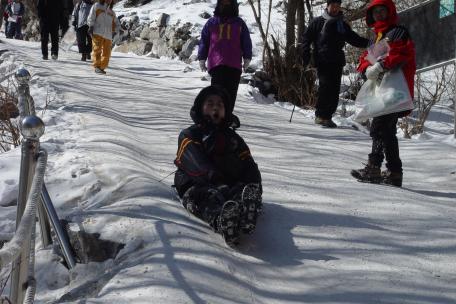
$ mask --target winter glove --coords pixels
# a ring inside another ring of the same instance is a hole
[[[244,59],[243,68],[244,73],[245,73],[249,66],[251,61],[251,59]]]
[[[365,74],[368,79],[373,80],[377,80],[379,76],[384,70],[380,62],[378,62],[373,65],[368,67],[366,70]]]
[[[93,36],[94,28],[95,27],[91,26],[88,28],[88,34],[91,38]]]
[[[199,65],[202,72],[206,72],[207,70],[206,63],[205,65],[205,60],[199,60]]]

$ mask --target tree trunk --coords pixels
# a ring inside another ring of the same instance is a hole
[[[295,45],[296,41],[296,34],[295,32],[296,28],[296,24],[297,2],[300,0],[289,0],[287,5],[286,28],[286,44],[285,55],[287,68],[293,66]]]

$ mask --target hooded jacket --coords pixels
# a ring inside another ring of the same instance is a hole
[[[108,4],[102,4],[98,2],[92,6],[89,14],[87,18],[87,22],[88,26],[94,28],[93,34],[100,36],[108,40],[112,40],[113,33],[117,32],[120,26],[118,20],[114,11],[110,8]]]
[[[343,66],[346,64],[345,55],[343,49],[346,42],[356,47],[366,48],[368,46],[369,40],[360,36],[353,31],[350,27],[343,19],[343,14],[341,13],[335,17],[330,17],[326,10],[322,16],[313,19],[304,33],[302,39],[302,57],[303,65],[305,66],[310,63],[311,54],[310,52],[312,43],[314,45],[313,52],[313,56],[317,67],[323,65],[334,65]]]
[[[82,0],[75,6],[73,12],[72,11],[73,20],[73,24],[76,28],[80,28],[86,25],[87,25],[87,21],[91,8],[93,4],[91,0]]]
[[[228,127],[228,124],[214,125],[204,118],[202,111],[202,107],[204,102],[208,96],[214,94],[220,96],[224,102],[226,109],[228,105],[228,97],[224,90],[216,86],[211,86],[202,90],[196,98],[191,111],[191,116],[195,124],[188,128],[181,131],[178,141],[178,149],[176,158],[174,162],[178,169],[175,174],[174,182],[178,193],[180,197],[191,187],[195,185],[208,186],[227,185],[231,187],[239,183],[261,183],[261,176],[257,165],[251,156],[249,148],[242,138],[232,129]]]
[[[386,58],[382,59],[381,63],[384,69],[389,70],[401,67],[407,82],[411,96],[414,97],[414,78],[416,70],[415,51],[414,44],[406,28],[398,25],[398,17],[395,5],[391,0],[373,0],[369,5],[366,12],[366,22],[369,27],[373,28],[376,34],[375,43],[383,39],[387,39],[390,49],[389,53]],[[376,23],[372,15],[372,8],[379,5],[384,6],[388,9],[388,16],[387,20]],[[371,64],[366,58],[367,54],[366,50],[361,56],[358,71],[364,73]]]
[[[246,24],[238,15],[237,1],[232,0],[232,8],[228,15],[222,15],[221,5],[219,0],[214,12],[214,16],[209,19],[203,28],[201,35],[198,52],[198,60],[208,60],[207,66],[209,71],[213,68],[220,65],[224,65],[241,70],[242,66],[242,58],[247,59],[252,59],[252,44],[249,31]]]

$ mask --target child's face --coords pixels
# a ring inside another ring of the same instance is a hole
[[[335,17],[336,16],[340,13],[341,9],[341,5],[338,3],[330,3],[327,7],[328,14]]]
[[[217,95],[209,95],[204,102],[203,105],[202,111],[204,116],[209,117],[214,124],[218,124],[222,123],[225,117],[225,110],[223,101],[221,97]]]
[[[374,21],[385,21],[388,17],[388,11],[387,7],[380,5],[372,8],[372,14]]]

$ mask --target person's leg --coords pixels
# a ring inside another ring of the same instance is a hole
[[[387,161],[386,166],[390,171],[397,172],[402,172],[402,163],[399,154],[399,147],[397,137],[396,135],[397,131],[397,127],[398,117],[397,113],[394,113],[383,116],[383,128],[382,137],[383,145],[386,161]]]
[[[184,193],[182,199],[182,203],[185,208],[191,213],[197,217],[208,223],[215,231],[217,227],[217,219],[222,209],[223,204],[225,199],[221,193],[215,188],[207,186],[193,186]]]
[[[103,70],[105,70],[108,66],[111,55],[111,51],[112,41],[108,39],[104,39],[103,37],[102,46],[102,50],[100,68]]]
[[[21,29],[22,23],[21,25],[21,20],[19,19],[17,23],[16,21],[15,28],[15,39],[21,40],[22,38],[22,33]]]
[[[225,88],[230,98],[230,109],[227,109],[231,112],[233,112],[235,103],[237,97],[237,93],[240,81],[241,71],[235,68],[230,67],[226,66],[218,66],[210,70],[211,80],[212,85],[216,84],[221,86]]]
[[[48,52],[49,34],[49,28],[46,23],[42,22],[40,22],[41,36],[41,49],[42,51],[43,59],[47,59],[48,57]]]
[[[340,88],[342,72],[342,67],[338,66],[330,65],[331,66],[322,65],[317,68],[318,80],[319,78],[318,97],[316,107],[316,116],[324,119],[331,119],[337,108],[339,99]]]
[[[50,30],[51,40],[51,55],[57,57],[58,57],[59,49],[59,30],[58,26],[51,26],[51,32]]]
[[[75,30],[77,39],[78,49],[79,53],[84,54],[85,52],[86,40],[85,38],[84,27],[80,27],[82,28],[78,28]]]
[[[16,24],[15,22],[9,22],[7,32],[5,34],[7,38],[14,38],[14,36]]]
[[[102,37],[97,35],[93,35],[92,40],[92,54],[93,66],[96,70],[96,68],[101,68],[101,63],[102,43]]]
[[[371,152],[368,157],[369,164],[375,167],[381,168],[384,157],[383,135],[384,131],[384,124],[385,120],[383,115],[379,117],[375,117],[372,121],[371,129],[370,131],[370,135],[372,139],[372,148]]]

